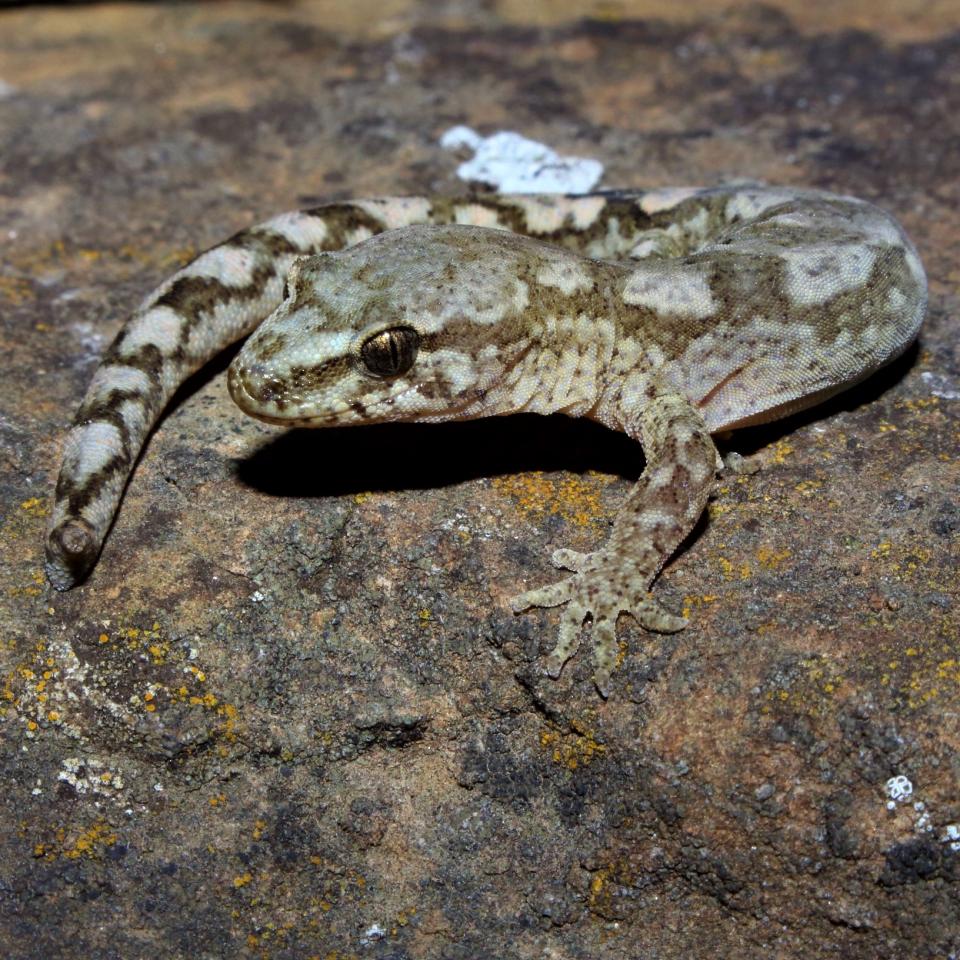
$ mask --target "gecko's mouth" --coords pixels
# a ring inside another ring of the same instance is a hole
[[[364,400],[326,400],[323,410],[318,411],[314,403],[291,395],[287,385],[264,365],[257,362],[237,362],[243,360],[242,352],[228,367],[228,389],[233,400],[245,413],[266,423],[290,427],[295,426],[318,427],[380,421],[396,411],[402,406],[403,398],[417,392],[418,384],[411,384],[399,391],[375,398],[369,396]]]
[[[265,369],[257,364],[239,363],[240,355],[228,367],[228,389],[233,400],[246,414],[266,420],[271,417],[271,410],[282,411],[287,406],[280,381],[267,375]]]
[[[270,373],[264,365],[256,363],[241,363],[241,354],[228,367],[228,389],[233,400],[244,413],[267,423],[286,426],[320,423],[328,417],[312,415],[304,404],[294,401],[280,379]]]

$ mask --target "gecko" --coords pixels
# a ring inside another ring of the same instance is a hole
[[[650,632],[677,632],[688,620],[665,609],[649,591],[657,574],[699,520],[722,465],[712,435],[790,415],[851,386],[900,355],[915,338],[925,313],[927,289],[923,266],[909,237],[888,213],[857,198],[798,188],[735,185],[557,196],[395,197],[338,202],[275,217],[207,250],[148,295],[107,349],[66,437],[46,545],[46,572],[52,586],[63,591],[85,578],[95,564],[142,446],[173,394],[190,375],[231,343],[250,335],[228,368],[229,393],[244,412],[274,425],[321,427],[394,421],[440,422],[523,412],[588,417],[641,443],[647,465],[614,519],[607,542],[591,553],[557,549],[552,563],[570,574],[551,584],[532,587],[509,601],[513,611],[560,606],[558,638],[544,668],[555,679],[576,650],[589,622],[597,690],[607,697],[618,655],[616,620],[625,612]]]

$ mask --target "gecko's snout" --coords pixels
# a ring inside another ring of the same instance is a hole
[[[228,389],[233,400],[245,413],[257,417],[262,417],[273,412],[279,412],[284,407],[282,382],[276,375],[272,374],[268,365],[257,361],[246,361],[242,352],[232,362],[228,370]]]

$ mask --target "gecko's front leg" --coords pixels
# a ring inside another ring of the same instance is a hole
[[[526,592],[510,600],[515,613],[534,606],[549,607],[567,604],[560,622],[558,642],[547,661],[547,673],[555,678],[579,645],[581,629],[588,616],[592,621],[596,687],[605,698],[609,693],[610,675],[617,661],[616,620],[621,612],[631,613],[646,630],[672,632],[686,627],[687,619],[668,613],[647,592],[666,560],[694,527],[715,484],[717,452],[701,414],[683,397],[670,393],[659,396],[638,411],[626,413],[624,431],[643,443],[647,465],[616,519],[611,536],[603,548],[588,554],[562,549],[553,554],[554,565],[576,572],[564,580]]]

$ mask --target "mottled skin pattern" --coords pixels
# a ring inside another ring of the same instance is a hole
[[[547,671],[555,677],[575,650],[585,621],[592,620],[597,688],[606,696],[617,653],[615,626],[619,613],[628,611],[648,630],[675,631],[687,621],[662,609],[647,591],[663,564],[696,523],[714,486],[718,457],[710,433],[780,417],[849,387],[901,353],[915,337],[926,307],[926,280],[917,253],[894,219],[864,201],[812,191],[740,186],[564,197],[418,198],[353,201],[282,216],[242,233],[203,254],[150,295],[110,346],[67,437],[47,546],[47,574],[53,586],[64,590],[85,576],[96,560],[143,441],[178,384],[225,346],[256,329],[228,371],[231,395],[246,412],[272,423],[321,426],[401,420],[442,421],[526,411],[591,417],[638,440],[645,448],[647,467],[618,515],[608,542],[593,554],[558,549],[553,561],[573,575],[513,598],[514,609],[566,605]]]

